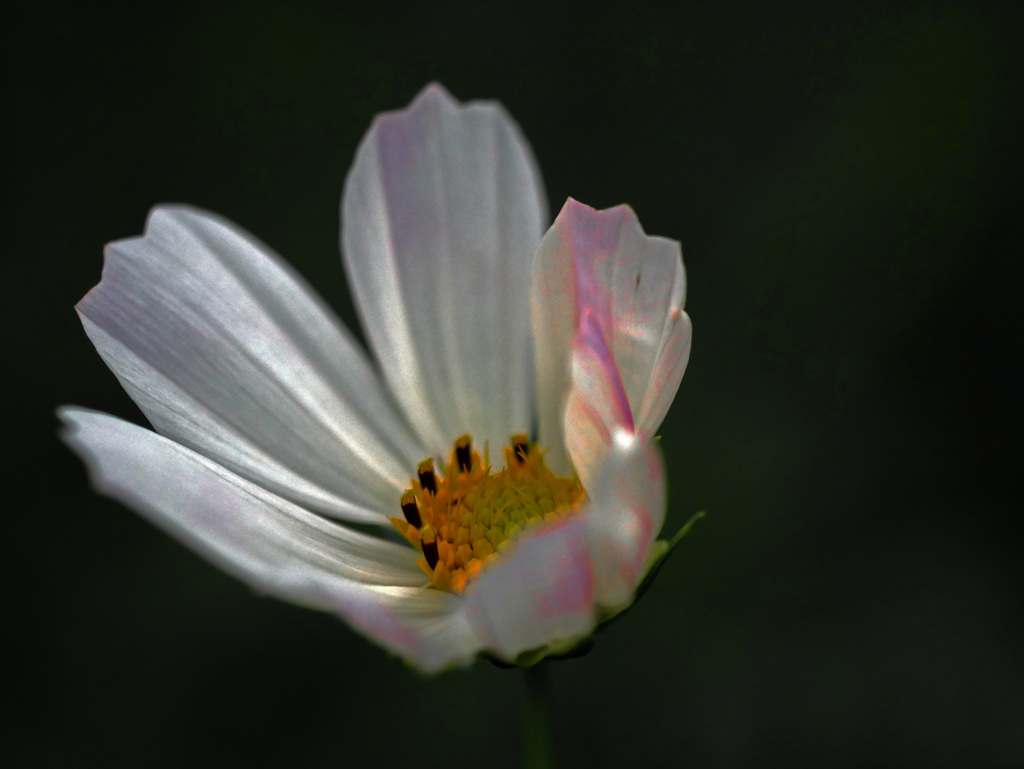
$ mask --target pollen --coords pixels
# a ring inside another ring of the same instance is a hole
[[[418,464],[417,474],[399,500],[403,516],[390,518],[395,527],[423,556],[417,561],[434,589],[460,593],[491,563],[509,551],[517,535],[543,522],[556,520],[576,513],[587,496],[578,479],[555,475],[546,465],[542,449],[523,433],[511,437],[503,452],[505,468],[492,473],[487,447],[482,456],[475,450],[470,435],[463,435],[455,440],[448,463],[443,466],[441,475],[435,472],[433,459],[427,458]]]

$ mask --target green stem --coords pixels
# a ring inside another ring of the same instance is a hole
[[[550,680],[550,665],[545,662],[541,662],[530,667],[523,668],[523,676],[524,688],[522,714],[522,744],[524,769],[553,769],[554,763],[552,752],[553,745],[551,721]]]

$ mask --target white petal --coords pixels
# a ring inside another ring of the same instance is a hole
[[[595,626],[594,577],[589,549],[585,515],[579,515],[560,523],[543,527],[517,540],[514,550],[486,569],[475,583],[466,592],[466,617],[486,646],[509,663],[520,653],[559,640],[588,634]]]
[[[482,642],[462,616],[463,603],[454,596],[426,589],[414,549],[356,532],[312,514],[186,448],[153,432],[108,415],[73,407],[64,407],[59,412],[67,427],[62,437],[85,460],[96,488],[118,499],[195,551],[261,593],[337,614],[373,641],[402,656],[427,673],[449,666],[471,662]]]
[[[269,249],[228,223],[209,214],[182,207],[160,207],[151,212],[144,237],[116,242],[107,247],[102,281],[77,305],[87,332],[109,366],[158,431],[210,457],[226,467],[301,504],[347,519],[385,523],[424,448],[413,438],[359,347],[312,290]]]
[[[390,388],[432,453],[446,457],[453,439],[464,432],[502,446],[511,434],[530,430],[532,418],[532,358],[529,311],[529,268],[548,217],[541,180],[526,141],[504,110],[496,103],[474,102],[461,106],[438,85],[430,85],[407,110],[378,116],[359,148],[345,186],[342,209],[342,236],[344,260],[365,328]]]
[[[626,205],[598,212],[569,198],[541,245],[534,264],[533,320],[537,355],[541,445],[551,446],[549,464],[565,472],[563,412],[570,385],[570,359],[582,315],[589,314],[602,331],[618,371],[629,404],[636,432],[653,437],[674,397],[687,362],[690,346],[690,323],[682,308],[685,297],[685,279],[678,242],[645,235],[633,211]]]
[[[666,497],[663,463],[657,446],[620,430],[615,433],[598,477],[592,483],[591,505],[587,512],[587,535],[595,576],[595,601],[605,608],[618,609],[631,602],[652,545],[664,521]]]
[[[86,462],[94,485],[105,494],[115,497],[211,561],[259,591],[301,603],[311,602],[304,587],[335,577],[373,584],[419,586],[425,582],[413,549],[355,531],[311,513],[245,479],[209,459],[154,432],[109,415],[69,406],[59,412],[67,427],[62,437]]]

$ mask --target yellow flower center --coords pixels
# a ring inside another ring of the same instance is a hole
[[[586,495],[577,478],[556,476],[546,465],[539,444],[529,442],[527,435],[515,435],[504,449],[505,469],[492,473],[486,447],[483,458],[473,448],[470,435],[463,435],[456,440],[442,477],[435,473],[432,459],[426,458],[418,465],[418,474],[400,500],[404,518],[390,518],[396,528],[423,556],[418,562],[434,588],[461,593],[469,581],[477,577],[486,564],[508,550],[517,534],[538,523],[564,517],[577,511]]]

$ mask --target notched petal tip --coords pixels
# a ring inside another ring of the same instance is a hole
[[[437,81],[432,81],[425,85],[406,109],[413,109],[421,100],[439,99],[449,104],[457,106],[459,102],[444,85]]]
[[[389,386],[430,453],[444,455],[454,437],[464,432],[494,441],[529,427],[532,408],[529,317],[523,310],[529,299],[529,268],[548,221],[543,187],[532,152],[517,125],[496,101],[459,102],[438,84],[430,84],[407,108],[379,115],[360,144],[345,183],[342,204],[342,254],[349,281],[367,337]]]
[[[595,208],[568,196],[549,232],[561,230],[563,237],[569,238],[585,236],[587,245],[612,250],[621,248],[624,244],[623,233],[629,234],[634,238],[661,244],[673,250],[682,267],[682,251],[680,241],[665,236],[648,234],[641,223],[637,214],[630,204],[623,203],[603,209]]]
[[[224,218],[198,207],[183,203],[160,203],[151,207],[147,213],[145,223],[141,234],[118,239],[107,243],[104,248],[105,256],[108,251],[148,238],[163,238],[166,231],[174,227],[187,226],[194,223],[206,222],[241,234],[240,228]],[[245,233],[246,238],[253,237]]]
[[[100,414],[101,412],[69,404],[64,404],[59,406],[55,410],[55,414],[60,421],[60,427],[58,431],[58,437],[66,444],[73,448],[72,444],[80,430],[79,414]]]
[[[632,220],[639,226],[639,220],[633,208],[628,203],[623,203],[604,209],[598,209],[575,199],[570,196],[566,200],[556,220],[564,216],[567,224],[580,223],[588,225],[594,220],[620,218],[627,221]]]
[[[404,120],[426,108],[436,105],[446,109],[458,109],[461,105],[443,85],[436,81],[431,81],[416,94],[410,103],[403,107],[395,109],[382,111],[373,116],[371,133],[381,125],[391,122]]]
[[[195,215],[222,224],[228,224],[223,220],[219,220],[216,216],[185,204],[156,204],[147,212],[145,224],[141,234],[110,241],[103,245],[103,264],[100,279],[74,306],[80,317],[87,314],[90,306],[95,300],[95,293],[108,277],[108,272],[113,269],[112,265],[120,251],[142,241],[156,239],[160,230],[165,226],[166,219],[178,212]]]
[[[248,242],[278,262],[283,262],[271,249],[253,236],[225,218],[214,213],[185,203],[161,203],[153,206],[147,213],[142,233],[108,242],[103,247],[104,261],[100,280],[75,306],[81,315],[88,307],[90,298],[109,276],[109,272],[116,269],[115,262],[125,254],[146,247],[146,243],[161,244],[174,241],[174,231],[196,231],[205,226],[211,226],[235,238]]]
[[[437,81],[432,81],[420,90],[408,105],[397,109],[383,111],[375,115],[370,133],[377,129],[379,124],[400,123],[413,119],[435,108],[449,114],[471,111],[482,111],[491,113],[494,118],[513,128],[518,139],[526,146],[525,140],[520,133],[517,125],[499,101],[490,99],[471,99],[464,102],[456,98],[444,85]]]
[[[587,325],[597,326],[604,338],[628,403],[628,412],[637,432],[648,437],[655,434],[677,391],[689,354],[689,321],[682,309],[685,298],[685,276],[679,242],[646,234],[632,208],[625,204],[600,211],[569,197],[541,244],[534,267],[533,321],[537,348],[536,359],[540,397],[540,436],[545,445],[551,445],[556,461],[568,449],[563,404],[573,402],[576,384],[571,366],[576,366],[579,351],[586,347]],[[600,356],[589,354],[595,365]],[[587,399],[584,391],[575,400]]]
[[[384,514],[404,480],[408,461],[423,453],[360,347],[332,311],[296,271],[256,237],[219,216],[189,206],[172,204],[153,207],[142,236],[116,241],[108,245],[101,282],[77,304],[84,328],[98,351],[158,432],[196,449],[237,472],[304,505],[340,518],[388,525]]]

